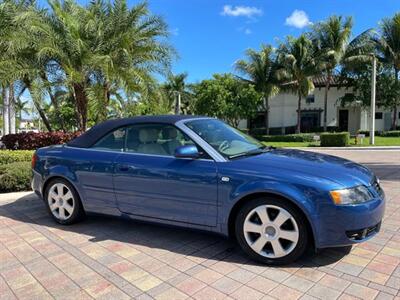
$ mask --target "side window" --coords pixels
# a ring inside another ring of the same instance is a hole
[[[137,124],[139,125],[134,125],[127,128],[126,152],[149,154],[158,155],[169,155],[168,150],[163,146],[162,132],[164,125],[158,124]]]
[[[128,127],[126,133],[126,152],[159,155],[174,156],[175,150],[177,147],[185,145],[196,145],[188,136],[172,125],[154,124],[139,124]],[[199,152],[204,152],[200,148]]]
[[[182,133],[173,126],[160,124],[144,124],[142,125],[136,125],[130,126],[127,130],[126,151],[129,152],[159,155],[168,155],[173,156],[176,148],[185,144],[185,139]]]
[[[123,151],[124,147],[125,137],[126,132],[125,128],[120,128],[106,135],[93,145],[92,148],[107,150],[118,151]]]

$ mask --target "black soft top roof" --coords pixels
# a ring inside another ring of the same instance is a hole
[[[67,143],[67,145],[73,147],[86,148],[90,147],[102,137],[108,133],[120,127],[134,124],[145,123],[157,123],[174,124],[177,122],[185,119],[204,118],[200,116],[186,115],[161,115],[157,116],[141,116],[130,118],[113,119],[101,123],[94,126],[83,134]]]

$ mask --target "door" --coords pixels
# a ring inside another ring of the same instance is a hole
[[[143,125],[133,125],[127,129],[126,151],[120,154],[116,160],[114,180],[114,188],[118,206],[122,212],[135,215],[180,222],[212,226],[216,226],[217,218],[217,171],[215,162],[206,156],[199,159],[178,159],[173,156],[175,148],[181,145],[193,143],[186,135],[173,126],[162,124],[145,124]]]
[[[316,128],[320,126],[320,112],[318,111],[302,111],[301,114],[301,127],[302,131],[307,132],[311,132],[316,130]]]
[[[73,151],[77,151],[75,163],[76,168],[75,172],[79,178],[78,181],[81,186],[84,193],[85,207],[87,210],[96,211],[103,213],[113,214],[118,211],[115,198],[113,182],[114,170],[114,161],[123,150],[125,138],[125,129],[117,129],[102,138],[90,148],[85,149],[75,148],[69,148]]]
[[[340,110],[339,111],[339,130],[342,131],[348,131],[349,119],[349,111],[347,110],[342,109]]]

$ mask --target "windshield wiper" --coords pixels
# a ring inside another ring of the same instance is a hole
[[[244,152],[229,156],[228,158],[231,159],[242,157],[257,155],[264,153],[265,153],[269,150],[273,148],[266,146],[265,147],[261,147],[256,149],[245,152]]]

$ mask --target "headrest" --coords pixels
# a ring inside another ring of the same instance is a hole
[[[159,136],[159,130],[150,128],[144,128],[139,130],[139,139],[141,143],[147,143],[156,142]]]
[[[128,141],[133,141],[131,140],[138,141],[139,137],[139,131],[136,129],[131,129],[127,131],[129,132],[128,133],[127,135]]]
[[[163,140],[164,139],[175,139],[177,136],[177,130],[175,128],[171,127],[165,127],[167,128],[163,128],[162,133]]]

